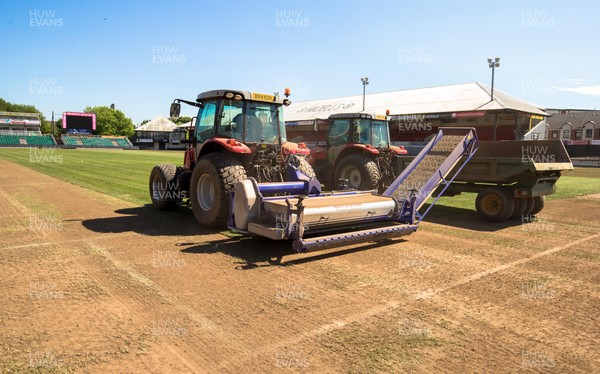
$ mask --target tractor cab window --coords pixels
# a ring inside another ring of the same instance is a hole
[[[244,120],[243,116],[244,102],[235,100],[224,100],[223,103],[222,109],[218,123],[217,136],[229,138],[233,138],[240,141],[244,141]]]
[[[196,135],[198,142],[203,142],[213,136],[214,126],[215,122],[216,104],[215,102],[207,102],[200,108],[199,112],[195,127]]]
[[[376,147],[388,147],[390,143],[389,138],[388,124],[385,121],[373,120],[372,125],[372,145]]]
[[[285,132],[282,109],[280,105],[252,101],[224,100],[220,117],[218,123],[217,136],[232,138],[248,143],[274,143],[278,141],[279,134]]]
[[[352,138],[353,143],[366,144],[371,144],[371,119],[354,119],[353,122],[353,140]]]
[[[348,144],[349,140],[350,119],[338,119],[334,120],[329,129],[328,138],[328,142],[330,146],[337,146],[344,145]]]
[[[285,124],[283,118],[283,111],[281,106],[269,103],[257,102],[246,102],[246,111],[248,119],[250,125],[247,129],[247,142],[259,142],[272,144],[278,142],[279,134],[285,134]],[[281,141],[286,141],[283,137]]]

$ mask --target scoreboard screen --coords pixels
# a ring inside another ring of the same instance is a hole
[[[92,113],[66,112],[62,113],[62,128],[67,130],[67,132],[81,132],[92,133],[92,131],[96,130],[96,115]]]

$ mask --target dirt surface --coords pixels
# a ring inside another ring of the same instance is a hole
[[[263,240],[227,236],[197,227],[190,212],[160,213],[78,187],[0,160],[0,311],[0,361],[4,372],[194,372],[198,373],[283,372],[442,372],[447,373],[530,372],[583,373],[600,372],[600,223],[598,198],[549,201],[537,220],[529,224],[480,222],[474,212],[443,207],[411,237],[379,243],[368,243],[306,254],[291,254],[288,245]]]

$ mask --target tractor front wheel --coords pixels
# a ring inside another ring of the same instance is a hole
[[[315,172],[313,168],[310,164],[305,157],[296,155],[289,155],[287,163],[295,166],[298,170],[309,178],[315,178],[316,176]]]
[[[211,153],[200,158],[192,174],[190,186],[190,199],[194,215],[197,221],[202,225],[207,227],[220,228],[226,227],[230,211],[230,199],[231,193],[236,184],[246,178],[246,173],[244,168],[240,162],[234,157],[228,154],[220,153]]]
[[[378,188],[380,177],[381,179],[380,172],[375,161],[361,154],[355,153],[346,156],[339,161],[335,169],[334,176],[334,184],[336,188],[340,188],[340,179],[347,180],[349,188],[359,190],[372,190]]]

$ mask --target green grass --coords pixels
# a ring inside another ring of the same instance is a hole
[[[150,173],[154,165],[164,163],[170,163],[178,165],[183,164],[183,151],[134,151],[112,150],[58,149],[46,149],[42,151],[26,148],[13,149],[7,148],[0,148],[0,158],[4,159],[71,183],[133,203],[142,205],[150,203],[148,183]]]
[[[150,171],[154,165],[162,163],[169,163],[181,165],[183,161],[183,151],[134,151],[112,150],[58,149],[51,148],[40,151],[35,149],[23,148],[14,149],[8,148],[0,148],[0,157],[7,160],[71,183],[134,203],[142,205],[150,203],[148,188],[148,182]],[[556,194],[549,196],[549,199],[563,199],[587,194],[600,193],[600,169],[584,168],[578,168],[571,172],[567,172],[558,181]],[[454,197],[442,197],[437,204],[451,207],[469,209],[474,209],[475,194],[467,193]]]

